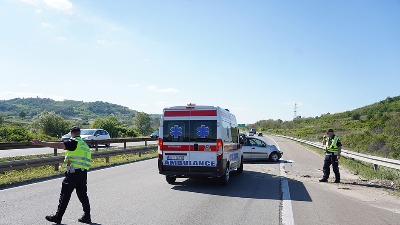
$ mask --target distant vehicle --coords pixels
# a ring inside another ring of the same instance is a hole
[[[262,136],[264,135],[260,132],[259,131],[258,136]]]
[[[248,136],[254,136],[254,133],[250,132],[249,131]]]
[[[80,135],[83,140],[106,140],[111,139],[110,135],[109,134],[106,130],[102,129],[81,129],[81,135]],[[61,139],[64,141],[70,139],[71,135],[70,133],[63,135]],[[111,145],[109,144],[105,144],[106,147],[108,147]],[[93,147],[93,145],[88,145],[91,147]]]
[[[253,137],[247,137],[246,142],[242,147],[243,152],[244,160],[269,160],[275,162],[276,162],[282,157],[283,153],[274,145],[269,145],[267,144],[263,141],[257,138]]]
[[[256,129],[255,128],[251,128],[249,132],[250,133],[256,134]]]
[[[157,130],[153,132],[150,136],[150,138],[158,138],[159,136],[159,130]]]

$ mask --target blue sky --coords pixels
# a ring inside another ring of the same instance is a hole
[[[1,80],[0,99],[9,99],[19,97],[45,97],[60,100],[104,101],[122,105],[143,112],[161,114],[164,107],[194,103],[201,105],[213,105],[228,108],[237,116],[239,123],[252,123],[264,119],[293,120],[294,102],[298,104],[297,115],[307,117],[350,110],[377,102],[387,97],[400,95],[400,0],[375,1],[363,0],[314,1],[222,0],[153,1],[59,0],[0,0],[0,76]]]

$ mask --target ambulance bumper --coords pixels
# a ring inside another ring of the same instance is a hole
[[[159,172],[160,174],[165,175],[178,177],[185,178],[205,178],[220,177],[225,174],[226,166],[226,159],[217,160],[217,165],[216,167],[212,167],[186,166],[167,166],[163,165],[163,163],[161,159],[158,160]]]

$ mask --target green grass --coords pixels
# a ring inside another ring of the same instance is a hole
[[[54,165],[30,168],[19,170],[5,171],[0,173],[0,189],[8,186],[15,185],[21,183],[28,182],[60,175],[65,172],[65,166],[57,171],[54,170]],[[121,155],[111,156],[107,164],[105,158],[99,158],[93,159],[91,169],[108,167],[109,166],[128,163],[142,160],[147,159],[154,158],[158,155],[157,150],[151,150],[139,156],[139,155],[134,153]],[[53,156],[51,155],[42,155],[38,156],[13,157],[5,159],[0,159],[1,161],[5,161],[37,158]],[[103,152],[107,149],[102,149]]]
[[[343,166],[354,174],[359,176],[364,179],[375,181],[380,184],[384,186],[394,190],[400,195],[400,171],[393,169],[380,166],[378,170],[374,170],[373,165],[368,163],[350,159],[342,156],[340,160],[340,165]],[[323,156],[326,155],[322,149],[300,143],[305,147]]]

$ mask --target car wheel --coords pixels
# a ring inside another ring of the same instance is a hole
[[[220,183],[225,186],[229,183],[230,175],[229,164],[229,162],[226,166],[225,174],[224,175],[220,177]]]
[[[269,157],[269,160],[275,162],[277,162],[279,160],[279,156],[276,152],[272,152]]]
[[[105,147],[110,147],[110,144],[105,144]]]
[[[242,173],[243,171],[243,157],[242,155],[241,160],[240,166],[237,170],[238,173]]]
[[[172,176],[170,176],[166,175],[166,181],[170,184],[174,184],[176,181],[176,177]]]

